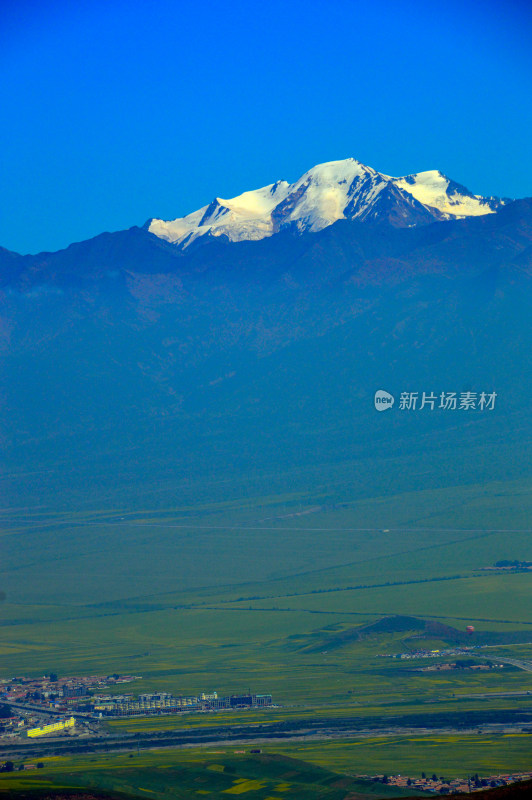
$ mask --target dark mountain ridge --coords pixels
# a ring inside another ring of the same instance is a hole
[[[3,431],[6,477],[30,470],[56,476],[50,484],[46,478],[36,493],[42,498],[54,495],[59,475],[79,474],[91,481],[98,470],[118,481],[157,481],[162,472],[175,476],[233,471],[283,475],[288,468],[326,470],[330,464],[350,464],[367,491],[395,486],[415,484],[408,469],[397,472],[397,458],[424,464],[426,484],[527,475],[529,469],[530,413],[526,398],[531,391],[532,199],[511,202],[494,214],[407,228],[372,222],[341,220],[317,233],[296,236],[288,230],[259,241],[230,242],[224,237],[204,237],[183,251],[140,228],[105,234],[55,253],[27,257],[0,251]],[[399,410],[399,397],[401,392],[497,392],[497,409],[490,411]],[[395,407],[385,415],[374,412],[373,394],[382,387],[396,396]],[[7,491],[28,493],[27,481],[17,478]],[[127,462],[133,446],[136,468]]]
[[[521,255],[530,245],[532,198],[527,198],[506,204],[496,213],[459,220],[445,220],[421,226],[396,228],[386,222],[351,220],[341,220],[319,232],[297,237],[288,230],[258,241],[229,242],[226,236],[206,236],[192,244],[185,251],[159,238],[144,228],[135,227],[114,233],[105,233],[57,252],[23,256],[0,247],[0,286],[27,290],[34,285],[75,286],[86,280],[100,280],[116,271],[129,271],[144,274],[163,274],[178,272],[181,276],[211,271],[214,264],[234,267],[223,276],[229,281],[239,273],[240,262],[250,260],[256,265],[264,263],[268,278],[275,274],[277,263],[300,258],[303,253],[333,246],[335,240],[350,247],[342,259],[351,258],[356,254],[365,261],[373,258],[410,256],[421,250],[418,266],[427,262],[427,249],[447,243],[447,252],[435,254],[436,264],[443,265],[443,259],[459,259],[468,269],[478,265],[480,238],[484,242],[483,253],[491,263]],[[254,273],[250,269],[244,277],[250,278]]]

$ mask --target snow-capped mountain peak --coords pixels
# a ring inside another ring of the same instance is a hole
[[[291,184],[285,181],[279,181],[256,190],[247,191],[231,199],[216,198],[208,205],[184,217],[168,221],[153,219],[146,224],[151,233],[185,248],[198,237],[226,235],[230,241],[257,240],[273,235],[284,228],[290,227],[301,233],[318,231],[341,219],[384,220],[401,227],[428,223],[432,221],[482,215],[495,212],[505,202],[494,198],[486,198],[473,194],[438,171],[433,170],[396,178],[378,172],[353,158],[316,165]]]

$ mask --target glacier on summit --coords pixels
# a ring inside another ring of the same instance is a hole
[[[493,213],[506,201],[495,198],[487,198],[473,194],[438,171],[434,170],[396,178],[378,172],[353,158],[328,162],[313,167],[292,184],[280,181],[229,199],[216,198],[208,205],[183,217],[168,221],[153,218],[146,223],[148,230],[160,238],[185,248],[196,239],[206,235],[227,237],[230,241],[257,240],[271,236],[283,229],[290,228],[300,233],[320,231],[340,219],[385,220],[397,227],[425,224],[437,220],[456,219]]]

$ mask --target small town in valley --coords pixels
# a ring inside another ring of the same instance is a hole
[[[272,705],[272,696],[268,694],[254,694],[250,692],[237,695],[219,696],[216,691],[189,696],[176,696],[167,692],[144,693],[136,694],[124,691],[125,685],[141,679],[141,676],[125,675],[69,677],[61,678],[54,674],[40,678],[17,677],[0,680],[0,740],[23,737],[33,738],[65,732],[75,733],[75,720],[89,722],[96,719],[198,711],[207,712],[228,709],[262,708]]]
[[[532,772],[518,772],[486,776],[482,777],[478,774],[451,779],[433,774],[414,778],[403,775],[397,775],[359,776],[369,778],[376,782],[380,782],[390,786],[435,794],[468,794],[488,788],[504,787],[521,781],[530,780],[532,776]]]
[[[43,749],[31,750],[32,755],[39,752],[50,755],[50,749],[73,737],[83,739],[108,735],[101,726],[106,721],[121,718],[193,712],[214,712],[225,709],[229,710],[266,708],[273,705],[272,696],[268,694],[254,694],[249,691],[238,695],[220,696],[215,691],[191,696],[175,696],[169,692],[133,693],[125,690],[126,685],[142,679],[142,676],[124,675],[60,677],[53,673],[39,678],[21,676],[0,680],[0,741],[7,754],[12,746],[42,742]],[[430,794],[457,794],[472,793],[487,787],[501,787],[532,778],[532,771],[484,776],[475,775],[447,778],[435,774],[410,777],[404,774],[390,775],[359,775],[374,782]],[[28,762],[22,750],[17,749],[19,761],[6,760],[0,763],[0,772],[37,769],[44,766],[43,762]],[[256,746],[249,753],[262,753]],[[233,753],[247,753],[245,749]]]

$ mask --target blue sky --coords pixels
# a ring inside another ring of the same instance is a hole
[[[0,21],[0,245],[22,253],[57,249],[102,232],[140,225],[150,217],[175,218],[206,204],[215,196],[228,197],[282,178],[292,181],[315,163],[352,156],[392,176],[436,167],[477,193],[519,197],[532,195],[532,101],[532,14],[528,3],[496,0],[435,3],[384,0],[373,4],[343,0],[324,2],[202,2],[84,2],[3,0]]]

